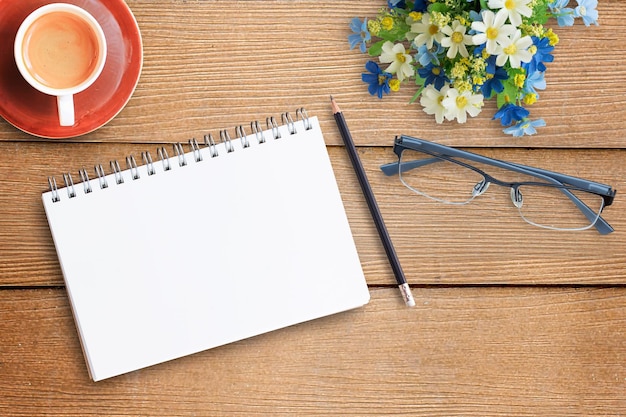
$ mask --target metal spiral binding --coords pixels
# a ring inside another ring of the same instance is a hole
[[[290,135],[293,135],[297,133],[297,130],[295,126],[295,123],[293,119],[290,114],[290,113],[286,112],[281,115],[282,123],[287,126],[288,132],[289,130]]]
[[[163,171],[167,171],[171,170],[171,167],[168,154],[164,147],[160,147],[157,151],[160,160],[162,161],[163,165]]]
[[[108,188],[108,184],[106,179],[106,175],[103,168],[102,164],[94,165],[94,169],[99,180],[99,184],[101,189],[103,189]]]
[[[146,152],[142,152],[142,158],[147,169],[147,172],[149,176],[154,175],[156,172],[151,155],[148,151],[144,151]]]
[[[262,144],[266,142],[266,140],[263,134],[262,128],[261,127],[259,121],[253,121],[255,122],[251,122],[251,128],[256,137],[259,144]]]
[[[224,144],[226,148],[227,153],[235,152],[233,151],[235,150],[230,137],[227,130],[221,130],[220,133],[220,138]]]
[[[282,135],[275,117],[267,117],[266,121],[267,129],[263,130],[258,120],[250,123],[251,135],[247,134],[242,124],[235,127],[235,133],[243,149],[249,148],[251,144],[250,139],[253,135],[259,145],[265,144],[267,140],[266,133],[271,134],[271,138],[275,140],[281,139]],[[295,111],[296,117],[295,121],[288,112],[281,113],[281,120],[290,135],[297,134],[296,122],[302,120],[303,130],[311,130],[313,126],[305,109],[301,107]],[[203,150],[197,139],[193,138],[188,141],[191,155],[196,164],[203,161]],[[140,169],[133,155],[128,155],[126,159],[126,166],[132,180],[140,180]],[[94,169],[95,174],[94,181],[97,177],[97,183],[100,189],[105,189],[109,187],[106,174],[102,164],[95,164]],[[208,149],[209,154],[212,159],[219,155],[217,146],[212,134],[204,134],[203,147]],[[162,172],[171,171],[173,168],[167,151],[164,146],[157,148],[158,159],[162,162]],[[150,152],[145,151],[140,154],[148,176],[158,174]],[[124,177],[123,172],[118,161],[113,159],[110,163],[111,173],[117,185],[124,184]],[[179,142],[172,145],[174,153],[180,167],[184,167],[188,164],[183,144]],[[86,169],[82,168],[78,171],[83,188],[83,193],[88,194],[93,192],[92,184]],[[69,199],[77,196],[76,188],[70,173],[63,173],[63,180]],[[227,153],[235,152],[235,147],[227,130],[220,130],[220,139]],[[61,202],[61,198],[55,177],[48,177],[48,183],[51,194],[52,202]]]
[[[274,117],[270,117],[266,118],[266,124],[269,130],[270,129],[271,129],[273,138],[276,139],[280,139],[281,135],[279,130],[278,125]]]
[[[238,139],[241,141],[243,148],[247,148],[251,145],[248,139],[244,129],[242,125],[238,125],[235,129]]]
[[[54,177],[48,177],[48,181],[50,190],[51,191],[52,199],[53,202],[57,202],[61,200],[58,194],[58,190],[56,180]]]
[[[73,181],[70,173],[64,173],[63,176],[64,181],[66,189],[67,189],[68,195],[69,198],[73,198],[77,195],[75,190]]]
[[[204,136],[204,138],[205,146],[210,148],[211,158],[215,157],[219,155],[218,150],[217,152],[216,144],[211,133],[210,135],[210,133]]]
[[[193,139],[189,140],[189,145],[193,153],[195,162],[201,162],[203,159],[201,154],[199,145],[196,139],[192,138]]]
[[[182,167],[187,165],[187,163],[184,150],[181,143],[179,142],[173,145],[174,150],[178,159],[179,166]]]
[[[92,192],[91,184],[86,170],[84,167],[79,170],[79,174],[81,178],[81,181],[83,185],[85,194]]]
[[[305,108],[304,109],[303,107],[296,110],[296,119],[300,118],[302,119],[305,130],[311,130],[313,127]]]
[[[135,159],[133,155],[129,155],[126,159],[127,167],[129,171],[130,169],[131,175],[132,180],[136,180],[140,178],[140,174],[139,173],[137,164]]]

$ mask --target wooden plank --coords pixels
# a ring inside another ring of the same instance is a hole
[[[89,381],[64,290],[0,291],[0,332],[3,342],[0,351],[0,413],[4,416],[97,416],[184,416],[189,415],[234,416],[295,415],[320,416],[415,415],[448,416],[623,415],[626,411],[626,375],[624,365],[626,361],[626,288],[422,288],[415,292],[417,307],[405,309],[395,289],[374,289],[371,303],[365,308],[285,329],[98,383]]]
[[[348,48],[349,20],[355,16],[373,18],[384,4],[382,0],[352,1],[309,0],[296,2],[281,0],[236,2],[235,8],[232,1],[185,1],[175,0],[152,2],[129,0],[128,4],[136,15],[143,37],[145,57],[143,73],[134,96],[119,116],[103,128],[76,140],[144,142],[175,141],[193,136],[206,129],[216,130],[303,106],[313,113],[324,116],[322,127],[329,131],[333,128],[328,101],[329,95],[334,94],[343,108],[358,145],[387,145],[395,134],[404,133],[462,146],[583,147],[622,147],[626,116],[623,98],[626,94],[626,70],[620,60],[626,47],[620,35],[626,12],[618,1],[605,1],[599,3],[600,26],[587,28],[582,25],[555,29],[561,39],[546,75],[548,86],[532,109],[533,118],[544,118],[548,125],[538,136],[516,139],[503,134],[498,122],[491,120],[496,104],[490,102],[479,117],[462,126],[454,122],[439,125],[416,104],[408,104],[414,92],[408,85],[399,93],[382,100],[370,97],[360,77],[368,57]],[[12,140],[29,141],[31,137],[2,122],[0,126],[0,141]],[[339,136],[331,135],[328,143],[340,144]]]
[[[360,154],[404,268],[412,284],[480,284],[499,283],[522,284],[624,284],[626,276],[626,225],[621,194],[617,195],[615,204],[605,210],[604,217],[617,231],[609,236],[602,236],[592,230],[580,232],[558,232],[539,229],[525,224],[511,205],[506,190],[495,187],[478,201],[462,208],[442,205],[412,194],[394,177],[386,177],[377,170],[380,164],[392,161],[394,156],[389,148],[361,148]],[[122,164],[126,155],[133,153],[138,157],[143,150],[157,150],[155,145],[80,144],[0,142],[0,170],[4,177],[0,183],[0,285],[62,285],[62,279],[41,201],[41,193],[47,189],[47,176],[52,175],[62,184],[61,173],[71,170],[76,178],[79,167],[102,163],[108,167],[108,160],[119,159]],[[626,167],[623,163],[626,151],[592,150],[531,150],[495,149],[480,151],[486,155],[573,174],[613,185],[618,190],[626,189]],[[393,276],[347,156],[343,147],[330,147],[329,151],[367,278],[370,284],[393,284]]]

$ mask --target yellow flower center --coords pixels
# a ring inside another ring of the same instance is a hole
[[[458,108],[464,108],[467,106],[468,102],[467,98],[464,96],[458,96],[456,99],[456,104]]]
[[[396,56],[397,60],[401,62],[401,63],[405,63],[406,62],[406,58],[405,54],[401,53],[397,53]]]
[[[505,8],[508,10],[510,10],[515,9],[516,5],[516,4],[515,0],[506,0],[504,3]]]
[[[454,32],[451,37],[452,42],[453,42],[458,44],[463,42],[463,34],[462,34],[459,32]]]
[[[379,75],[378,78],[378,84],[380,85],[384,85],[386,81],[387,77],[386,77],[383,75]]]
[[[382,19],[381,24],[384,29],[388,31],[392,29],[394,25],[394,22],[392,18],[388,16]]]
[[[489,27],[486,32],[486,35],[489,40],[493,40],[497,39],[499,33],[498,29],[491,27]]]
[[[528,105],[530,105],[534,104],[537,100],[537,95],[533,93],[529,93],[531,94],[527,94],[524,98],[524,103]]]
[[[515,44],[511,44],[503,50],[505,54],[510,55],[515,55],[517,51],[517,48]]]
[[[429,28],[429,34],[432,35],[436,35],[439,31],[439,27],[437,25],[433,25],[431,24]]]
[[[440,75],[441,71],[439,67],[433,67],[431,71],[433,75],[437,75],[436,76]]]

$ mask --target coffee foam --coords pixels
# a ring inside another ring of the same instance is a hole
[[[99,52],[97,36],[92,27],[80,17],[66,11],[59,11],[47,14],[35,20],[26,33],[22,51],[27,69],[36,80],[51,88],[60,89],[71,88],[79,85],[86,80],[97,69]]]

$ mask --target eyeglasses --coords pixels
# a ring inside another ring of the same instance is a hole
[[[387,175],[399,174],[401,182],[413,192],[445,204],[461,205],[468,204],[487,190],[490,184],[509,188],[511,201],[525,221],[532,225],[548,229],[577,231],[594,227],[602,234],[608,234],[614,230],[600,215],[604,208],[612,204],[616,191],[610,186],[567,175],[515,163],[494,159],[466,151],[403,135],[395,139],[393,150],[399,161],[381,166],[381,170]],[[499,180],[484,170],[497,171]]]

